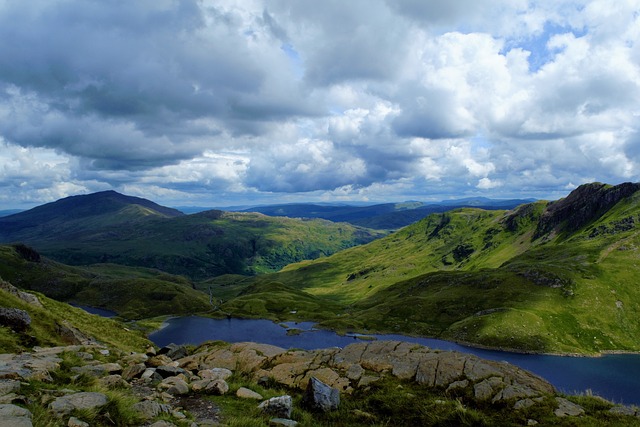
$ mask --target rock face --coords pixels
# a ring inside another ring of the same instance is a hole
[[[338,390],[325,384],[321,381],[314,377],[312,377],[308,383],[303,399],[303,405],[312,410],[324,412],[327,412],[338,409],[340,402],[340,394]]]
[[[69,414],[75,410],[81,410],[86,409],[88,410],[98,408],[106,405],[108,401],[105,394],[94,392],[80,392],[56,398],[49,406],[52,411],[59,416],[65,415]]]
[[[287,395],[282,396],[274,397],[263,402],[258,406],[262,411],[268,414],[278,418],[283,418],[287,419],[291,417],[292,409],[292,400],[291,396]]]
[[[26,409],[20,407],[12,404],[0,404],[0,427],[32,427],[32,413]]]
[[[31,322],[31,318],[26,311],[15,308],[0,308],[0,325],[8,327],[16,332],[22,332],[29,328]]]

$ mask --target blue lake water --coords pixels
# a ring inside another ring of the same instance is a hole
[[[76,304],[70,304],[75,307],[80,308],[92,314],[99,315],[99,316],[109,318],[117,316],[116,312],[105,309],[94,307]]]
[[[580,393],[590,390],[595,394],[618,403],[640,405],[640,355],[610,355],[594,358],[520,354],[516,353],[473,348],[442,340],[390,334],[370,335],[378,340],[398,340],[416,343],[435,349],[452,350],[473,354],[486,359],[505,361],[528,370],[541,376],[551,382],[559,390],[572,394]],[[313,322],[292,323],[283,323],[289,327],[304,330],[299,334],[287,335],[287,329],[278,324],[267,320],[247,319],[213,319],[193,316],[170,319],[162,329],[153,333],[149,337],[156,345],[163,346],[171,343],[196,345],[208,340],[220,340],[228,342],[238,342],[249,341],[270,344],[285,348],[296,348],[310,350],[331,347],[343,347],[361,340],[356,336],[342,336],[328,330],[313,329]]]

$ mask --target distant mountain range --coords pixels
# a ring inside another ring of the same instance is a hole
[[[364,227],[378,229],[398,229],[413,223],[432,213],[439,213],[462,207],[475,207],[490,210],[511,209],[522,204],[533,202],[535,199],[520,199],[498,200],[479,197],[444,201],[436,203],[428,203],[416,201],[411,201],[400,203],[377,204],[365,206],[319,204],[285,204],[260,206],[242,209],[245,212],[259,212],[271,216],[282,216],[298,218],[320,218],[336,222],[345,222]]]
[[[123,195],[113,191],[107,191],[86,195],[69,197],[16,214],[0,218],[0,243],[22,242],[34,247],[38,251],[58,261],[73,265],[84,265],[96,263],[110,263],[159,269],[174,274],[180,274],[197,280],[228,273],[252,274],[276,271],[289,263],[329,255],[337,251],[381,237],[384,233],[347,224],[337,224],[320,219],[308,220],[269,217],[258,213],[232,213],[214,210],[187,215],[175,209],[162,206],[145,199]]]

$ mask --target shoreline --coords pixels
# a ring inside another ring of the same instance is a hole
[[[314,323],[313,328],[329,331],[342,336],[349,336],[363,341],[370,340],[377,340],[376,335],[397,335],[414,338],[425,339],[432,339],[450,343],[474,349],[516,354],[538,356],[568,357],[581,358],[599,358],[609,355],[640,355],[640,351],[624,350],[605,350],[594,353],[583,353],[573,352],[569,353],[555,352],[544,352],[504,347],[495,347],[459,340],[453,340],[436,337],[402,333],[397,333],[380,331],[378,332],[339,331],[335,329],[327,328],[312,320],[275,320],[261,317],[257,318],[237,316],[231,319],[242,319],[265,320],[269,321],[281,326],[285,322],[292,322],[297,323],[306,322],[310,322]],[[204,317],[212,319],[216,319],[216,317],[197,315],[189,316],[170,316],[163,320],[159,328],[147,334],[147,338],[168,326],[168,321],[176,318],[185,317]],[[313,330],[299,330],[300,333],[313,332]]]

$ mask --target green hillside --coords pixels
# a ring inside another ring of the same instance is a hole
[[[30,328],[22,333],[17,333],[5,326],[0,326],[0,352],[5,353],[27,351],[36,346],[53,346],[73,344],[64,330],[74,329],[87,338],[126,351],[140,351],[151,344],[141,332],[133,331],[127,328],[119,321],[89,314],[83,310],[51,299],[39,293],[35,293],[42,306],[30,304],[6,289],[11,288],[11,284],[0,279],[0,307],[18,309],[27,312],[31,320]]]
[[[65,199],[8,217],[0,218],[0,241],[26,243],[45,255],[65,264],[80,265],[107,263],[153,268],[199,280],[227,273],[245,274],[249,275],[277,271],[289,263],[326,256],[346,248],[372,241],[385,233],[356,227],[349,224],[338,224],[323,220],[305,220],[285,218],[272,218],[258,213],[230,213],[219,211],[208,211],[191,215],[185,215],[141,199],[131,198],[110,192]]]
[[[636,302],[640,296],[636,281],[640,274],[640,191],[640,184],[605,185],[596,183],[579,187],[566,198],[555,202],[539,202],[522,206],[512,211],[485,211],[477,209],[463,209],[430,216],[389,236],[366,245],[346,250],[327,258],[290,265],[278,273],[255,279],[250,288],[246,281],[212,283],[212,288],[228,297],[231,289],[243,290],[242,298],[248,299],[247,293],[259,292],[260,283],[278,282],[330,303],[326,307],[339,307],[332,318],[321,323],[333,328],[422,334],[495,347],[547,352],[600,352],[610,350],[640,350],[640,315]],[[232,299],[225,307],[238,309]]]
[[[138,319],[164,315],[190,314],[209,311],[211,307],[208,296],[192,287],[191,283],[182,277],[170,275],[161,271],[104,264],[84,267],[73,267],[56,262],[41,256],[31,248],[23,245],[0,246],[0,277],[21,288],[37,291],[57,300],[104,308],[117,312],[120,316],[131,319]]]

